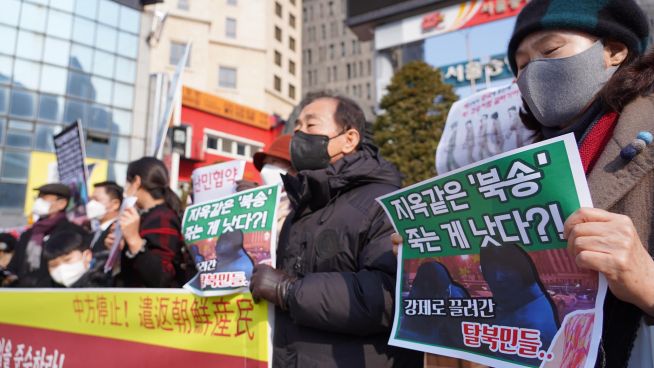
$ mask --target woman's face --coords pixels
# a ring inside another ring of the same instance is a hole
[[[529,62],[538,59],[551,59],[571,57],[589,49],[599,38],[582,32],[574,31],[547,30],[534,33],[525,38],[519,46],[516,52],[516,63],[519,76]],[[605,63],[606,67],[618,65],[623,61],[626,56],[626,47],[622,44],[611,42],[607,42],[604,53]],[[616,54],[616,45],[619,50],[620,46],[625,55],[620,58]]]

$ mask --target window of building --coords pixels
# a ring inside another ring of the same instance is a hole
[[[210,153],[238,159],[244,159],[250,162],[253,154],[262,150],[264,146],[262,143],[221,132],[210,130],[205,130],[205,149]]]
[[[280,52],[276,51],[274,53],[274,61],[277,66],[281,66],[282,62],[282,56]]]
[[[321,33],[323,41],[325,38],[326,40],[326,26],[327,25],[323,24],[321,26]]]
[[[227,0],[227,3],[228,5],[237,6],[238,4],[237,5],[238,1],[236,0]]]
[[[329,1],[328,5],[329,11],[329,15],[332,16],[334,15],[333,2],[334,1]]]
[[[332,43],[329,47],[330,57],[330,58],[332,61],[335,57],[335,47]]]
[[[296,93],[295,86],[291,84],[290,83],[288,87],[289,89],[288,93],[289,97],[289,98],[294,99],[296,98]]]
[[[223,88],[236,88],[237,84],[237,70],[236,68],[220,66],[219,69],[219,86]]]
[[[275,2],[275,14],[281,18],[282,16],[283,9],[281,4],[277,2]]]
[[[330,36],[333,38],[337,36],[338,36],[337,23],[334,21],[333,20],[330,24]]]
[[[336,81],[338,80],[337,71],[337,66],[333,66],[332,68],[332,72],[333,80]]]
[[[370,76],[372,71],[371,64],[371,60],[367,60],[367,75]]]
[[[294,38],[293,37],[289,37],[289,49],[293,51],[295,51],[296,47],[296,42]]]
[[[308,50],[307,51],[307,64],[310,65],[312,64],[312,50],[310,49]]]
[[[281,78],[277,76],[274,76],[274,89],[279,92],[281,92]]]
[[[302,15],[303,13],[303,22],[305,22],[306,23],[308,19],[308,12],[306,7],[304,7],[303,10]]]
[[[331,68],[329,67],[325,68],[327,69],[327,82],[331,82]]]
[[[227,17],[229,18],[226,18],[225,29],[225,36],[228,38],[232,38],[232,39],[236,38],[237,32],[237,23],[236,19]]]
[[[279,27],[275,26],[275,38],[276,40],[281,42],[282,40],[282,31]]]
[[[350,65],[352,65],[352,76],[353,78],[357,78],[357,69],[356,62],[354,62]]]
[[[177,65],[181,59],[184,55],[186,44],[182,43],[175,42],[171,42],[169,60],[169,64],[173,65]],[[189,49],[189,54],[185,65],[188,69],[191,64],[191,54]]]
[[[181,10],[189,10],[189,0],[178,0],[177,4],[177,8]]]
[[[359,74],[360,76],[364,76],[363,63],[362,61],[359,61]]]
[[[351,65],[349,62],[346,67],[347,69],[347,77],[349,80],[352,76],[351,71]]]
[[[341,57],[345,57],[346,55],[346,51],[345,42],[342,41],[341,44]]]
[[[352,55],[355,55],[356,53],[356,40],[352,40]]]
[[[296,73],[296,66],[295,62],[289,60],[289,72],[291,75],[295,75]]]
[[[296,18],[293,14],[289,14],[289,23],[290,27],[295,28],[296,26]]]
[[[366,84],[367,94],[367,99],[370,100],[371,98],[371,84],[369,83]]]

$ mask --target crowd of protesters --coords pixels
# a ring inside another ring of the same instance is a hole
[[[654,127],[654,53],[646,51],[649,21],[634,0],[581,0],[573,1],[531,0],[518,17],[508,49],[508,58],[525,102],[520,116],[537,141],[574,132],[596,209],[581,209],[567,219],[564,231],[578,266],[605,274],[610,289],[604,307],[604,328],[598,362],[603,367],[638,366],[644,344],[638,342],[648,316],[654,315],[654,212],[654,153],[637,141],[650,141],[639,132],[651,132]],[[328,93],[317,93],[303,99],[293,135],[283,136],[252,158],[264,184],[280,184],[284,189],[279,208],[279,236],[276,265],[255,265],[250,285],[254,299],[265,299],[275,305],[273,360],[274,367],[421,367],[423,354],[387,345],[393,316],[397,261],[392,248],[402,243],[384,212],[374,199],[400,188],[401,174],[382,158],[377,148],[365,138],[366,120],[360,107],[350,99]],[[181,287],[197,272],[181,233],[182,203],[169,186],[170,178],[163,162],[149,156],[129,163],[124,188],[112,181],[96,184],[86,208],[88,220],[80,226],[70,222],[65,213],[72,195],[68,186],[56,183],[39,186],[32,210],[37,221],[17,239],[8,234],[0,234],[0,266],[2,287]],[[121,231],[120,252],[109,272],[105,272],[118,225]],[[238,190],[254,187],[259,183],[241,181]]]

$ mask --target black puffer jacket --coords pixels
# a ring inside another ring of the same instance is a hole
[[[340,160],[326,169],[302,172],[296,177],[285,176],[284,183],[294,209],[287,219],[281,232],[277,256],[277,267],[299,278],[289,292],[287,312],[276,309],[273,367],[413,367],[422,365],[422,353],[387,346],[393,319],[393,304],[396,268],[396,259],[393,255],[390,235],[393,231],[391,223],[375,198],[400,188],[400,175],[393,166],[381,158],[376,147],[366,144],[359,151]]]

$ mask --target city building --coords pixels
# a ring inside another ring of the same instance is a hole
[[[35,194],[31,185],[43,184],[56,159],[53,153],[53,134],[80,118],[84,128],[87,157],[95,164],[94,177],[124,182],[127,163],[144,155],[144,142],[146,127],[149,55],[145,41],[150,22],[143,20],[142,6],[155,1],[119,0],[3,0],[0,15],[0,141],[0,228],[24,224],[28,206]]]
[[[381,0],[372,2],[349,1],[347,23],[362,41],[373,41],[375,53],[374,63],[376,96],[378,102],[384,94],[394,72],[403,65],[412,60],[422,60],[441,70],[444,80],[453,85],[460,96],[466,96],[481,89],[510,83],[513,77],[506,59],[506,49],[518,14],[528,0],[469,0],[465,1],[433,0]]]
[[[373,71],[373,43],[369,41],[362,42],[346,25],[347,8],[345,0],[305,0],[303,4],[303,34],[302,53],[303,72],[302,83],[304,93],[326,90],[339,93],[357,101],[364,111],[368,120],[372,121],[374,115],[375,97]]]
[[[182,56],[187,42],[191,42],[191,51],[182,77],[183,85],[270,114],[286,118],[300,99],[302,91],[301,78],[302,73],[301,54],[302,37],[301,0],[167,0],[148,9],[155,19],[159,18],[159,24],[153,23],[151,36],[150,73],[173,72],[178,61]]]

